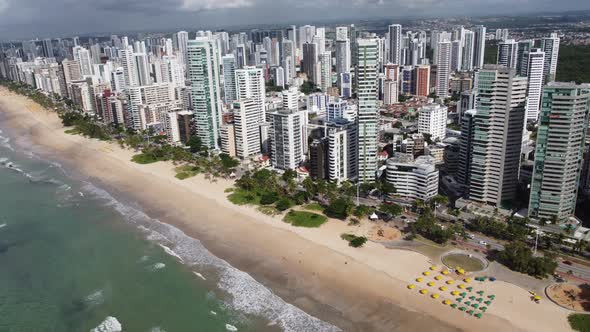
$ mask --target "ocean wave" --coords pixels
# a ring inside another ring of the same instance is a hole
[[[239,330],[234,326],[230,324],[225,324],[226,330],[234,332]]]
[[[104,297],[103,290],[97,290],[85,297],[85,302],[91,305],[99,305],[103,303],[104,303]]]
[[[1,146],[8,149],[12,151],[16,151],[15,150],[10,143],[10,138],[6,137],[0,135],[0,146]]]
[[[106,191],[88,183],[83,187],[84,191],[104,200],[110,206],[123,215],[126,220],[144,231],[149,240],[166,246],[178,256],[182,258],[185,264],[190,266],[199,265],[207,265],[216,268],[219,272],[218,287],[231,295],[227,305],[236,310],[247,314],[264,317],[272,322],[276,322],[285,332],[295,331],[300,332],[312,331],[317,332],[340,331],[340,329],[306,313],[297,307],[286,302],[267,288],[258,282],[248,274],[233,267],[227,262],[215,256],[206,249],[199,240],[192,238],[173,226],[151,218],[137,208],[119,202]]]
[[[166,246],[162,244],[157,244],[161,247],[162,247],[167,254],[176,258],[181,262],[184,262],[181,256],[174,252],[173,250]]]
[[[7,226],[7,223],[4,223],[0,224],[0,229],[1,229]]]
[[[150,332],[166,332],[165,330],[160,327],[152,327],[154,328],[150,329]]]
[[[167,266],[163,263],[159,262],[154,264],[148,268],[152,271],[156,271],[164,268]]]
[[[104,321],[95,328],[90,331],[91,332],[121,332],[122,330],[122,326],[118,320],[114,317],[110,316],[108,316]]]

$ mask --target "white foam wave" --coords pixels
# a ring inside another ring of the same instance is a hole
[[[194,274],[203,280],[207,280],[206,279],[201,273],[197,272],[195,272],[193,271]]]
[[[87,296],[85,299],[86,302],[92,305],[99,305],[103,303],[104,303],[104,295],[102,290],[97,290]]]
[[[215,316],[218,314],[214,311],[210,311],[210,314]]]
[[[229,324],[225,324],[226,330],[231,331],[238,331],[238,329],[234,326]]]
[[[166,245],[189,266],[200,265],[207,265],[216,268],[219,272],[219,279],[218,286],[232,296],[228,303],[232,308],[247,314],[264,317],[278,324],[284,331],[289,332],[293,331],[302,332],[312,331],[317,332],[340,331],[340,329],[306,313],[300,309],[288,303],[258,282],[248,274],[233,267],[228,263],[210,253],[199,240],[190,237],[179,229],[151,218],[141,211],[129,205],[122,204],[116,200],[106,191],[89,183],[83,188],[85,192],[90,193],[105,200],[107,205],[111,206],[124,216],[127,221],[137,226],[145,232],[148,239],[157,243]]]
[[[150,332],[166,332],[165,330],[160,327],[152,327],[154,328],[150,329]]]
[[[153,271],[159,270],[164,268],[167,266],[163,263],[159,262],[154,264],[149,268]]]
[[[11,144],[10,143],[10,138],[2,136],[0,136],[0,146],[4,147],[12,151],[15,151]]]
[[[114,317],[110,316],[108,316],[104,321],[95,328],[90,331],[91,332],[121,332],[122,330],[122,326],[118,320]]]
[[[0,223],[0,229],[5,227],[8,225],[6,223],[2,223],[1,225]]]
[[[176,258],[181,262],[185,262],[184,261],[181,256],[178,255],[178,254],[168,247],[162,244],[159,244],[160,248],[161,246],[167,254]]]
[[[147,261],[149,258],[149,256],[145,255],[141,257],[138,261],[138,262],[142,263]]]

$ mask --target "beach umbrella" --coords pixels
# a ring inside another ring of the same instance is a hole
[[[416,279],[417,282],[422,282],[423,280],[423,278],[419,277],[417,278]]]
[[[427,285],[432,287],[433,286],[436,284],[433,282],[428,282]]]
[[[477,317],[479,320],[482,316],[482,313],[478,313],[474,315],[476,316],[474,317]]]
[[[484,298],[479,298],[476,300],[480,303],[482,303],[483,299]]]
[[[467,289],[470,293],[473,289],[473,287],[467,287]]]
[[[449,271],[448,270],[445,270],[441,271],[441,274],[446,275],[450,274],[449,273]]]
[[[459,287],[457,288],[461,289],[465,289],[465,285],[463,284],[461,284],[457,286]]]
[[[538,295],[534,296],[534,298],[535,301],[540,301],[541,299],[542,298]]]
[[[467,301],[463,303],[466,305],[471,305],[471,301]]]
[[[454,283],[454,280],[448,280],[447,279],[446,284],[450,285]]]
[[[487,310],[487,309],[488,308],[484,306],[479,309],[484,312]]]
[[[465,270],[461,268],[458,267],[456,270],[457,273],[461,275],[465,274]]]
[[[430,275],[430,272],[428,271],[426,271],[422,273],[425,277],[426,276]]]
[[[474,311],[472,310],[470,310],[466,312],[470,315],[473,315]]]
[[[455,309],[455,307],[456,309],[458,305],[455,303],[451,304],[451,307]]]
[[[465,311],[466,309],[466,307],[460,307],[459,310],[461,311]]]
[[[470,296],[469,299],[471,300],[473,300],[477,297],[473,296]]]
[[[443,304],[448,305],[452,304],[451,303],[451,301],[449,300],[445,300],[444,299]]]
[[[408,286],[409,289],[414,289],[415,287],[415,285],[411,284],[409,285]]]
[[[479,307],[479,306],[480,305],[476,303],[471,306],[476,309]]]
[[[469,283],[473,280],[470,278],[465,278],[463,281],[466,283]]]
[[[459,292],[455,290],[456,291],[452,291],[451,293],[454,297],[455,296],[459,295]]]
[[[478,291],[477,294],[482,295],[483,295],[484,291]]]
[[[433,271],[436,270],[437,267],[434,265],[429,268],[429,269]]]
[[[439,289],[442,291],[446,291],[448,289],[444,286],[441,286]]]
[[[423,289],[419,291],[421,292],[419,293],[423,294],[427,294],[429,292],[427,290]]]
[[[457,302],[461,302],[463,299],[464,298],[457,298]]]
[[[437,280],[437,281],[442,279],[442,277],[440,276],[435,276],[434,279]]]
[[[433,294],[430,296],[434,299],[440,298],[438,297],[441,295],[434,293],[436,294]]]
[[[485,301],[484,303],[488,306],[490,306],[491,305],[491,301]]]
[[[493,295],[489,295],[488,298],[492,300],[495,299],[495,295],[491,294]]]

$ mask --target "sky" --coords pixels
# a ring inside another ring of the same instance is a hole
[[[329,20],[350,20],[376,17],[382,18],[391,17],[393,22],[396,17],[449,16],[481,16],[499,14],[513,14],[545,11],[590,10],[590,1],[586,0],[388,0],[191,0],[0,0],[0,40],[23,38],[65,37],[80,34],[91,33],[129,31],[160,31],[194,30],[199,28],[212,29],[241,25],[282,23],[287,24],[298,22]]]

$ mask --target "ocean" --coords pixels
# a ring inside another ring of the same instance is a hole
[[[285,302],[247,274],[234,268],[223,260],[213,255],[196,239],[192,239],[178,229],[151,218],[142,212],[141,207],[114,197],[108,192],[72,174],[58,163],[42,158],[28,147],[12,142],[6,128],[0,129],[0,160],[0,331],[18,332],[23,331],[118,331],[120,325],[123,331],[182,331],[339,331],[336,327],[322,321]]]

